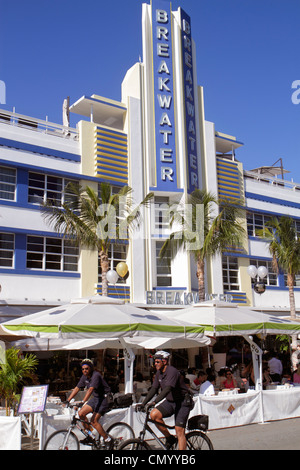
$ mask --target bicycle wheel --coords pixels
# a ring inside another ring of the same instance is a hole
[[[117,450],[122,443],[127,440],[136,438],[133,430],[129,424],[121,422],[117,422],[113,424],[105,431],[109,434],[109,435],[115,439],[114,446],[114,450]]]
[[[214,450],[212,442],[210,440],[206,434],[200,431],[192,431],[186,434],[187,445],[187,449],[190,450]]]
[[[69,434],[67,441],[64,443],[68,430],[59,430],[50,435],[45,444],[44,449],[45,450],[79,450],[80,445],[77,436],[71,431]]]
[[[129,451],[142,450],[151,450],[151,447],[145,442],[141,442],[140,439],[129,439],[121,444],[118,450],[122,451],[131,450]]]

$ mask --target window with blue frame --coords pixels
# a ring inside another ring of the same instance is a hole
[[[0,199],[3,200],[15,201],[16,187],[16,169],[3,166],[0,166]]]
[[[76,272],[78,271],[79,249],[69,240],[49,237],[35,236],[29,235],[31,236],[27,236],[27,256],[26,267],[29,269],[43,270]]]
[[[42,204],[47,201],[57,206],[60,206],[69,200],[72,196],[68,190],[69,186],[68,187],[69,183],[78,184],[78,182],[65,178],[39,173],[33,172],[29,172],[28,177],[28,202],[34,204]]]
[[[7,268],[13,268],[14,264],[14,259],[15,239],[14,234],[6,233],[0,233],[0,267]]]

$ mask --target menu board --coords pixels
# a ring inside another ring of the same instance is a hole
[[[45,408],[49,385],[40,385],[36,386],[25,386],[23,387],[20,401],[18,409],[18,413],[22,414],[23,413],[39,413],[43,412]]]

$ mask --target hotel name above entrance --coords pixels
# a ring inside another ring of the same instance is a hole
[[[163,290],[163,288],[160,290],[146,291],[146,304],[171,305],[191,305],[199,302],[199,294],[196,292],[189,292],[181,290],[176,290],[176,288],[169,290]],[[205,294],[205,300],[218,300],[220,301],[231,302],[233,298],[231,294]]]

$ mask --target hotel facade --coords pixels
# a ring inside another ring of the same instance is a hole
[[[257,236],[271,216],[289,215],[294,219],[296,228],[300,233],[300,185],[286,180],[276,167],[245,169],[238,155],[242,142],[205,120],[204,91],[198,82],[196,63],[197,55],[193,35],[193,20],[181,8],[172,12],[170,3],[160,0],[153,0],[151,4],[142,4],[143,59],[129,68],[121,85],[121,102],[95,94],[82,97],[66,108],[64,126],[0,109],[0,264],[1,304],[28,313],[69,302],[73,298],[95,295],[102,290],[98,253],[75,246],[52,229],[43,218],[40,208],[41,202],[52,199],[59,205],[68,197],[64,190],[70,180],[98,190],[100,182],[109,182],[114,192],[127,184],[133,188],[134,200],[138,203],[151,191],[155,195],[150,209],[145,211],[140,228],[130,240],[114,240],[109,253],[112,270],[121,261],[125,261],[129,269],[127,277],[109,285],[109,295],[152,308],[174,308],[197,301],[197,279],[195,262],[189,251],[181,250],[174,258],[159,259],[159,252],[169,232],[164,215],[169,204],[174,204],[197,188],[208,190],[220,198],[239,199],[246,210],[242,222],[248,235],[243,247],[230,249],[206,262],[206,299],[213,297],[284,314],[290,309],[285,273],[276,274],[273,270],[268,245]],[[247,272],[248,265],[266,266],[268,270],[264,295],[255,294],[253,282]],[[78,116],[77,128],[69,128],[68,112]],[[295,294],[297,306],[300,297],[300,280],[296,279]],[[8,319],[3,308],[1,321]]]

